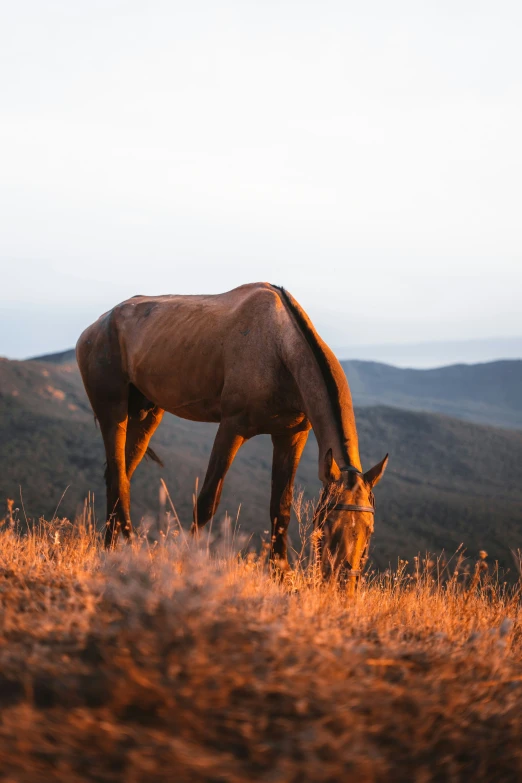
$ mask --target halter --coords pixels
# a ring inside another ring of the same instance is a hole
[[[369,506],[353,504],[333,503],[326,506],[325,509],[329,511],[337,510],[341,510],[370,513],[375,514],[375,510],[373,506]],[[353,466],[349,465],[347,466],[343,466],[339,468],[341,472],[351,472],[359,475],[363,475],[362,472]]]
[[[375,514],[375,509],[371,506],[360,505],[352,504],[335,503],[326,506],[325,509],[329,511],[340,510],[352,511],[359,512],[363,512]]]

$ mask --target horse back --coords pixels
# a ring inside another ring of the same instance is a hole
[[[115,358],[127,378],[151,401],[171,412],[202,420],[220,420],[223,403],[232,409],[244,405],[243,397],[248,394],[249,404],[255,406],[255,397],[272,396],[280,375],[282,331],[288,316],[277,292],[267,284],[262,283],[242,286],[224,294],[213,295],[136,296],[118,305],[90,328],[107,333],[107,350],[119,353]],[[97,339],[98,353],[103,353],[100,344],[103,340]]]

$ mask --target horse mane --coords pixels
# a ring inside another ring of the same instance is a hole
[[[273,285],[272,287],[278,291],[285,305],[292,315],[311,350],[318,365],[325,384],[335,423],[340,438],[340,442],[344,457],[349,464],[350,460],[346,450],[344,434],[342,424],[342,412],[338,387],[333,374],[331,365],[326,356],[324,350],[320,344],[317,333],[309,317],[294,298],[284,287]]]

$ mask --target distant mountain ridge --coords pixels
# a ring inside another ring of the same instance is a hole
[[[506,360],[470,365],[460,364],[429,370],[406,369],[380,363],[353,360],[341,362],[349,381],[355,403],[359,405],[384,404],[411,410],[420,410],[442,413],[471,421],[522,430],[522,360]]]
[[[56,364],[59,365],[65,364],[76,361],[76,354],[75,349],[69,349],[64,351],[48,354],[41,355],[33,357],[26,361],[32,361]]]
[[[340,361],[349,381],[354,402],[358,406],[385,405],[409,410],[441,413],[469,421],[522,430],[522,360],[506,360],[477,364],[461,364],[427,370],[405,369],[381,363],[358,360]],[[76,361],[74,349],[37,357],[33,361],[63,365]]]

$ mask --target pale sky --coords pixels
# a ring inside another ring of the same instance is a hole
[[[72,347],[83,327],[112,305],[136,293],[213,293],[258,279],[284,285],[300,300],[331,347],[522,336],[520,305],[522,289],[522,4],[518,2],[466,0],[357,0],[222,2],[139,0],[0,0],[0,355],[20,357]]]

